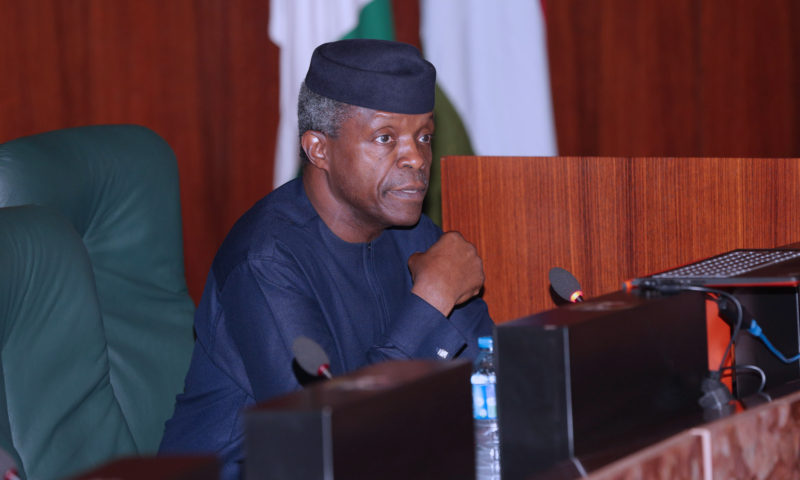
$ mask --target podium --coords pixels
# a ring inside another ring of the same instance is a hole
[[[471,364],[466,361],[438,361],[410,360],[384,362],[364,368],[350,374],[314,384],[302,390],[270,400],[245,412],[245,479],[250,480],[269,478],[290,478],[294,480],[326,479],[331,480],[376,478],[385,479],[469,479],[475,476],[472,412],[470,380]]]
[[[584,480],[616,480],[636,478],[645,478],[649,480],[688,480],[702,478],[736,479],[755,478],[788,479],[797,477],[800,470],[800,417],[800,392],[794,392],[720,420],[686,430],[612,463],[590,474]]]
[[[618,292],[577,304],[572,304],[501,324],[495,330],[497,365],[497,401],[501,446],[501,469],[504,480],[524,480],[567,467],[571,469],[554,478],[571,479],[581,476],[572,463],[590,472],[644,446],[702,422],[704,412],[698,402],[702,394],[702,381],[707,375],[707,349],[704,296],[696,291],[666,296],[657,295],[648,297]]]
[[[537,407],[554,411],[550,428],[555,445],[537,447],[523,423],[533,421],[515,398],[535,398],[534,386],[521,382],[508,384],[508,377],[532,371],[557,386],[576,381],[575,365],[563,368],[561,377],[546,372],[522,352],[550,352],[550,359],[559,359],[558,345],[547,347],[547,327],[569,339],[564,329],[541,319],[567,314],[557,307],[548,282],[548,271],[556,265],[574,273],[589,301],[619,290],[623,280],[644,276],[738,248],[770,248],[797,242],[800,224],[800,158],[516,157],[445,157],[442,162],[443,230],[458,230],[475,245],[485,267],[484,299],[497,326],[498,384],[498,408],[501,424],[501,442],[521,442],[500,447],[504,473],[511,467],[510,478],[574,478],[582,475],[580,464],[566,465],[564,475],[542,477],[537,474],[563,459],[589,461],[596,468],[613,457],[597,458],[592,445],[602,444],[604,438],[592,438],[591,423],[567,425],[558,408],[578,409],[572,413],[588,412],[593,405],[565,398],[559,408],[557,395]],[[799,468],[797,442],[784,447],[776,438],[796,438],[797,396],[791,403],[768,411],[779,413],[776,425],[759,426],[752,437],[739,437],[763,416],[747,413],[696,428],[618,460],[587,477],[601,479],[633,478],[646,472],[654,478],[698,478],[696,473],[724,472],[755,471],[779,454],[781,472]],[[729,329],[712,311],[695,304],[693,342],[703,334],[696,329],[705,316],[709,345],[708,362],[716,368],[729,338]],[[773,445],[772,457],[742,466],[742,458],[733,458],[721,443],[735,439],[734,451],[742,454],[761,445]],[[590,358],[611,358],[618,366],[627,357],[610,350],[618,347],[600,337]],[[516,330],[542,328],[541,342],[527,346]],[[632,444],[651,445],[653,439],[633,430],[618,432]],[[508,466],[508,462],[549,448],[555,457],[548,460],[546,454]],[[692,345],[693,374],[681,378],[696,378],[698,345]],[[624,421],[601,425],[599,432],[626,427]],[[574,433],[574,438],[558,437],[560,431]],[[787,433],[775,434],[788,423]],[[656,342],[643,334],[641,341]]]

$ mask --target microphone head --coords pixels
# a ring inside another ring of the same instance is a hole
[[[551,286],[557,295],[573,303],[575,303],[583,300],[583,294],[579,282],[571,273],[564,269],[559,267],[552,267],[549,273],[549,278]]]
[[[3,475],[0,478],[7,479],[19,479],[17,468],[14,460],[9,453],[4,450],[0,447],[0,475]]]
[[[298,364],[309,374],[314,376],[318,376],[323,373],[324,369],[326,372],[330,361],[326,353],[319,344],[307,337],[303,336],[298,336],[293,342],[292,347],[292,351]]]

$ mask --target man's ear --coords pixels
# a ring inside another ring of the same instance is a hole
[[[326,171],[328,167],[328,161],[326,153],[326,144],[327,138],[325,134],[321,132],[310,130],[304,132],[301,138],[301,146],[305,152],[310,162],[315,166]]]

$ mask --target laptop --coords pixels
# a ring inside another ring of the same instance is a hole
[[[654,288],[667,285],[690,285],[712,287],[795,287],[800,285],[800,249],[790,249],[774,248],[772,249],[742,249],[732,250],[715,256],[651,275],[627,281],[624,286],[627,291],[633,288]]]

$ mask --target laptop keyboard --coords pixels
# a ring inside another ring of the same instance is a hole
[[[697,277],[720,278],[727,278],[747,273],[754,270],[795,258],[800,256],[800,250],[737,250],[682,267],[651,276],[655,278],[693,278]]]

